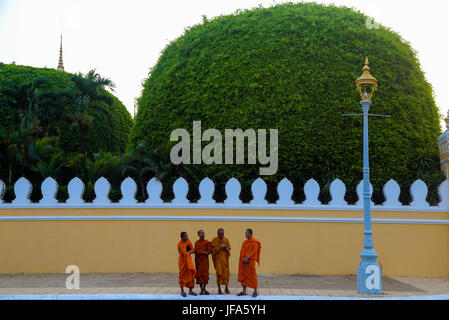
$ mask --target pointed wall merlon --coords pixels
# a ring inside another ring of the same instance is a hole
[[[163,187],[161,182],[156,178],[153,178],[148,182],[147,187],[148,199],[144,202],[147,204],[151,204],[158,205],[163,203],[161,196]]]
[[[183,178],[181,177],[177,179],[173,185],[173,188],[174,198],[171,203],[174,204],[188,204],[189,202],[187,198],[189,187],[187,181]]]
[[[215,186],[212,180],[207,177],[200,182],[199,187],[200,199],[198,200],[198,204],[207,205],[212,205],[216,203],[216,202],[213,198],[213,194],[215,190]]]
[[[136,198],[135,197],[137,190],[137,185],[133,179],[129,177],[127,177],[122,183],[120,189],[121,189],[122,197],[119,201],[120,204],[136,204],[137,202]]]

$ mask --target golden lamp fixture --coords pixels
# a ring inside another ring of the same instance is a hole
[[[377,79],[372,76],[369,71],[370,71],[368,57],[366,57],[365,65],[362,70],[364,70],[362,74],[356,81],[357,88],[361,96],[362,100],[371,100],[373,93],[376,91],[377,87]]]

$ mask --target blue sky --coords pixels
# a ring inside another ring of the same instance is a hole
[[[163,48],[171,41],[183,34],[185,28],[201,22],[203,13],[210,18],[218,15],[231,13],[238,9],[251,8],[261,4],[265,7],[286,1],[242,0],[229,0],[225,1],[209,0],[121,1],[107,0],[0,0],[0,61],[6,63],[16,62],[17,64],[56,68],[59,54],[59,35],[63,31],[64,63],[66,71],[74,73],[80,71],[84,73],[95,67],[102,76],[111,78],[117,85],[115,93],[132,114],[134,101],[141,93],[141,83],[147,76],[149,70],[156,62]],[[449,108],[449,94],[447,76],[449,72],[447,57],[449,46],[446,33],[449,29],[449,20],[447,16],[449,5],[448,0],[378,0],[374,1],[356,0],[336,0],[334,1],[315,1],[321,3],[331,3],[353,7],[372,17],[377,21],[402,35],[416,50],[427,79],[434,88],[436,101],[441,113],[445,115]]]

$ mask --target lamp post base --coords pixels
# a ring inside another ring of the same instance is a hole
[[[378,255],[371,249],[365,249],[361,254],[362,260],[357,270],[357,292],[361,294],[382,295],[382,274],[381,269],[379,265],[376,261]]]

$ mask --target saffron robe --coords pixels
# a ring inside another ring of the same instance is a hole
[[[196,278],[196,284],[208,284],[209,276],[209,255],[211,252],[211,245],[210,241],[206,240],[200,240],[195,241],[195,256]],[[207,251],[207,254],[203,253]]]
[[[243,241],[241,250],[240,254],[238,274],[238,281],[242,283],[242,286],[249,287],[257,289],[258,282],[257,277],[255,265],[256,260],[260,265],[260,260],[261,244],[258,240],[253,237],[244,241]],[[249,263],[244,265],[243,261],[243,257],[249,257]]]
[[[211,242],[212,252],[212,257],[214,265],[216,272],[216,281],[218,285],[228,285],[229,283],[230,272],[229,268],[229,264],[230,250],[231,248],[229,240],[224,236],[222,240],[218,237],[213,238]],[[229,249],[223,250],[219,245],[227,245]]]
[[[194,287],[194,280],[196,272],[193,262],[189,253],[194,247],[189,239],[185,242],[181,240],[178,244],[179,260],[178,258],[179,276],[179,284],[181,288],[185,287],[192,288]],[[189,252],[187,250],[187,246],[191,247],[190,248]]]

